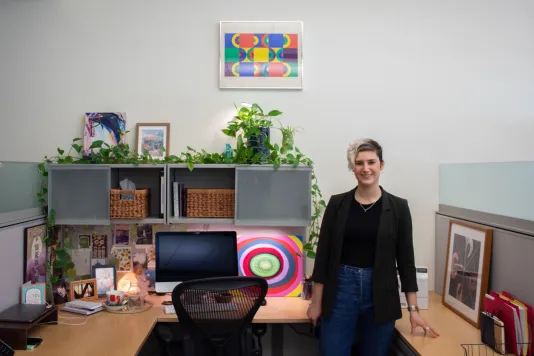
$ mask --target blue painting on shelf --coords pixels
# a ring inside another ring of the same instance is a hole
[[[95,141],[102,141],[110,146],[116,146],[124,141],[124,134],[126,130],[126,113],[114,112],[104,113],[90,112],[85,114],[83,149],[83,156],[90,156],[94,149],[91,147]]]

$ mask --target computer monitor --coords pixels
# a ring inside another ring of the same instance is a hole
[[[157,293],[167,293],[172,292],[176,285],[187,280],[216,277],[237,276],[238,272],[237,235],[235,231],[205,231],[197,232],[190,231],[186,232],[156,232],[156,259],[155,288]]]

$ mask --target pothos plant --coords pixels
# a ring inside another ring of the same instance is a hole
[[[237,113],[222,131],[226,135],[236,140],[236,147],[232,149],[232,154],[230,158],[223,152],[210,153],[203,149],[198,150],[190,146],[178,155],[170,155],[162,159],[155,159],[148,153],[140,154],[130,149],[127,143],[122,142],[114,147],[101,140],[94,141],[86,153],[80,143],[83,138],[74,138],[67,152],[61,148],[57,148],[57,155],[50,157],[45,156],[42,163],[37,165],[42,177],[41,189],[38,193],[38,200],[42,205],[46,204],[47,189],[46,185],[48,173],[46,165],[54,163],[59,164],[132,164],[185,163],[191,171],[196,164],[271,164],[277,169],[282,165],[288,164],[296,167],[300,165],[312,166],[312,214],[308,240],[303,249],[306,256],[313,259],[318,241],[320,225],[319,221],[323,210],[326,206],[319,188],[313,165],[313,161],[302,153],[294,144],[293,135],[298,130],[281,124],[280,120],[278,128],[273,125],[272,118],[283,114],[280,110],[272,110],[266,113],[257,103],[237,108]],[[52,265],[47,264],[47,269],[50,276],[50,282],[55,283],[58,277],[52,275],[53,268],[61,268],[65,269],[69,278],[73,278],[77,273],[70,257],[72,246],[69,236],[66,236],[62,246],[56,250],[56,259]],[[262,160],[260,156],[249,143],[265,128],[273,128],[281,130],[283,138],[282,144],[272,144],[268,136],[263,143],[269,149],[269,155],[266,160]],[[47,219],[47,235],[46,240],[49,244],[55,233],[54,211],[52,209]],[[123,140],[128,131],[121,133]]]

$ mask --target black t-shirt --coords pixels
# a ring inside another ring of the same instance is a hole
[[[347,219],[343,240],[341,264],[357,267],[364,268],[374,267],[375,253],[377,235],[381,212],[382,200],[382,196],[374,204],[360,205],[353,197],[350,209]]]

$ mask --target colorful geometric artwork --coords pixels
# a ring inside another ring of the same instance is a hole
[[[254,88],[277,89],[302,89],[303,65],[303,22],[297,21],[222,21],[220,25],[219,56],[220,60],[219,77],[219,88],[241,88],[250,89]]]
[[[286,297],[300,297],[302,290],[303,266],[302,259],[303,245],[301,236],[289,235],[281,235],[279,236],[239,236],[237,240],[238,256],[238,263],[239,275],[246,276],[257,276],[265,278],[269,285],[267,296]]]
[[[123,137],[126,130],[126,113],[115,112],[107,113],[90,112],[85,114],[83,149],[84,156],[89,156],[94,148],[90,146],[96,141],[102,141],[110,146],[115,146],[124,141]]]
[[[224,76],[229,77],[297,77],[299,74],[299,65],[298,34],[276,33],[225,33],[225,67]]]

